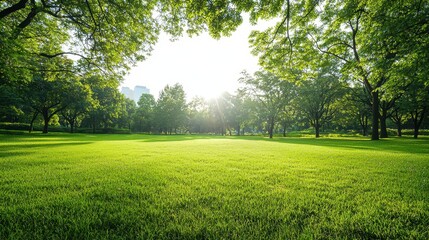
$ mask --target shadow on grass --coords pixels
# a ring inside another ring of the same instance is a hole
[[[202,140],[212,140],[216,139],[223,140],[236,140],[263,141],[276,143],[293,144],[326,147],[350,149],[363,150],[386,151],[390,152],[397,151],[406,153],[429,154],[429,137],[422,137],[418,139],[407,137],[400,138],[394,137],[377,141],[372,141],[367,137],[356,136],[342,137],[323,137],[318,139],[311,137],[276,137],[272,139],[260,136],[231,136],[209,135],[162,135],[130,134],[125,135],[117,134],[78,134],[60,133],[42,134],[38,133],[34,134],[30,134],[26,133],[21,135],[10,134],[0,134],[0,158],[8,148],[30,148],[54,146],[87,144],[95,142],[110,141],[120,141],[161,142],[172,142]],[[1,142],[8,142],[8,141],[19,144],[1,146]]]
[[[38,160],[36,161],[19,159],[15,159],[13,160],[7,160],[3,162],[0,162],[0,171],[3,171],[7,170],[9,171],[17,169],[21,169],[37,167],[46,166],[50,168],[55,165],[63,165],[68,163],[67,161],[61,160]]]
[[[378,141],[372,141],[366,137],[355,136],[347,137],[324,138],[294,137],[282,137],[270,139],[266,137],[256,136],[222,136],[216,135],[168,135],[164,136],[156,135],[147,135],[140,141],[145,142],[175,142],[182,141],[203,140],[207,139],[208,140],[218,139],[256,141],[260,141],[285,144],[293,144],[326,147],[372,151],[399,152],[421,154],[429,154],[429,138],[424,137],[419,139],[407,138],[401,138],[393,137],[395,138],[382,139]]]
[[[28,133],[28,131],[11,130],[5,130],[1,129],[0,132],[0,134],[9,135],[24,135]]]
[[[0,151],[0,171],[17,169],[21,169],[44,166],[45,165],[50,166],[53,164],[63,164],[68,163],[61,159],[44,159],[30,160],[24,156],[32,155],[35,151],[36,153],[36,148],[41,148],[48,149],[54,147],[72,146],[76,146],[89,144],[92,142],[64,142],[60,143],[33,144],[17,144],[5,145],[1,146]],[[18,158],[10,158],[12,157],[20,157]]]
[[[145,135],[144,137],[140,139],[143,142],[172,142],[183,141],[202,140],[225,139],[228,139],[228,137],[216,135]]]
[[[0,159],[2,158],[14,156],[19,156],[26,155],[31,153],[32,152],[27,150],[29,149],[38,148],[45,148],[45,149],[54,147],[73,146],[84,145],[92,143],[93,142],[88,141],[86,142],[71,142],[49,143],[41,143],[33,144],[29,143],[15,144],[9,144],[1,145],[0,152]]]
[[[238,139],[262,141],[267,141],[279,143],[292,144],[307,145],[327,147],[352,149],[361,150],[392,151],[396,151],[408,153],[425,154],[429,154],[429,138],[414,139],[412,138],[393,138],[383,139],[376,141],[371,141],[370,139],[363,137],[350,137],[328,138],[307,138],[291,137],[268,139],[270,138],[257,138],[247,139],[244,137]]]
[[[74,141],[72,142],[81,141],[87,142],[118,141],[125,141],[132,140],[130,141],[155,142],[165,142],[184,141],[204,139],[225,139],[225,136],[215,135],[163,135],[135,134],[86,134],[76,133],[72,134],[68,133],[49,133],[47,134],[37,133],[19,132],[17,135],[16,132],[10,132],[0,131],[0,147],[2,142],[42,142],[48,144],[48,142],[65,142]]]

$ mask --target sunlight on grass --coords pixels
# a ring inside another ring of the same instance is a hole
[[[54,134],[46,136],[35,135],[0,135],[0,238],[87,238],[140,238],[144,239],[159,238],[261,239],[292,238],[398,238],[429,239],[429,139],[391,139],[375,142],[360,138],[280,138],[272,140],[259,137],[111,135],[80,135]]]

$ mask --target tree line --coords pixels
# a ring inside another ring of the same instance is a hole
[[[35,75],[32,81],[14,88],[4,89],[1,107],[1,122],[20,122],[29,123],[28,130],[32,131],[35,122],[43,126],[43,132],[47,134],[49,126],[56,125],[67,127],[72,134],[77,127],[93,130],[90,132],[107,132],[112,129],[127,129],[131,132],[162,134],[211,134],[228,135],[267,134],[271,139],[276,133],[286,136],[288,131],[313,128],[315,137],[319,137],[322,131],[360,132],[364,137],[368,134],[371,124],[371,101],[364,86],[345,81],[332,64],[327,64],[312,72],[297,72],[294,79],[283,79],[272,73],[265,71],[258,71],[253,74],[244,72],[239,80],[240,86],[233,94],[226,92],[214,99],[205,99],[201,97],[195,97],[188,101],[183,87],[179,84],[165,86],[156,100],[152,94],[143,94],[137,103],[127,98],[119,92],[117,81],[104,79],[96,75],[81,77],[64,72]],[[403,128],[413,128],[414,138],[418,137],[420,128],[428,126],[429,97],[428,93],[429,87],[417,81],[407,86],[386,113],[380,114],[387,116],[386,123],[380,128],[387,132],[388,125],[396,128],[397,135],[401,137]]]
[[[277,133],[286,136],[288,131],[314,128],[315,138],[320,137],[321,131],[358,132],[366,137],[371,129],[372,114],[371,101],[364,86],[345,81],[330,64],[310,74],[304,75],[297,75],[294,80],[285,80],[270,72],[260,71],[251,74],[244,72],[239,80],[241,87],[236,90],[234,94],[226,92],[217,98],[208,100],[201,97],[195,97],[186,104],[183,88],[179,85],[167,86],[161,93],[159,98],[156,102],[152,95],[144,94],[139,101],[133,123],[137,131],[171,134],[172,133],[210,133],[224,135],[266,134],[271,138]],[[382,131],[388,132],[388,126],[396,129],[396,136],[402,136],[403,127],[413,129],[413,134],[416,139],[422,127],[428,128],[429,94],[429,87],[417,81],[407,86],[403,93],[394,102],[392,107],[384,114],[387,118],[381,127]]]

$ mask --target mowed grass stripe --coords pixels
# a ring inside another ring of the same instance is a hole
[[[112,135],[71,135],[65,134],[25,135],[0,135],[0,238],[33,238],[82,238],[91,239],[114,238],[169,238],[184,239],[207,238],[211,239],[344,238],[404,238],[429,239],[429,139],[391,139],[375,142],[360,138],[283,138],[271,140],[258,137]]]

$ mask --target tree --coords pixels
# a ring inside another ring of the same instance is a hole
[[[410,86],[410,90],[405,94],[405,100],[407,104],[406,108],[411,117],[414,129],[414,133],[413,134],[414,138],[418,138],[420,126],[421,126],[426,115],[429,111],[429,86],[424,83],[425,82],[417,81]]]
[[[368,122],[371,115],[371,108],[366,105],[365,103],[359,102],[355,102],[355,106],[357,107],[356,111],[359,124],[362,130],[362,134],[363,136],[367,136],[368,134],[368,126],[369,126]]]
[[[395,106],[390,115],[390,119],[396,124],[397,128],[397,136],[400,137],[402,136],[402,132],[403,124],[406,120],[410,118],[408,111],[408,110],[406,107],[406,100],[403,99],[405,98],[403,98],[396,102]]]
[[[232,130],[235,129],[237,135],[240,135],[240,132],[244,110],[241,105],[241,101],[238,97],[227,92],[223,92],[221,96],[217,98],[216,103],[219,114],[221,114],[221,118],[223,122],[224,128],[226,130],[228,130],[229,135],[232,135]]]
[[[296,108],[295,108],[291,105],[286,105],[281,111],[279,115],[279,122],[282,128],[282,133],[283,137],[286,137],[287,130],[293,122],[295,120]]]
[[[340,83],[339,76],[336,76],[331,66],[322,66],[317,69],[315,73],[311,74],[305,74],[309,77],[302,80],[300,84],[297,88],[298,93],[297,104],[298,109],[306,116],[315,130],[315,134],[316,138],[320,137],[320,128],[332,120],[338,109],[338,100],[344,96],[344,86]]]
[[[106,71],[112,71],[127,67],[133,61],[142,59],[143,55],[150,50],[150,46],[156,42],[156,36],[158,32],[158,24],[152,15],[154,9],[157,4],[153,1],[113,2],[105,0],[94,1],[90,0],[80,1],[61,1],[57,0],[49,1],[19,0],[2,3],[0,15],[2,34],[8,48],[4,49],[9,56],[17,54],[13,49],[18,49],[24,53],[20,59],[26,61],[34,54],[48,58],[67,55],[74,55],[80,57],[83,62],[89,63]],[[32,47],[41,42],[49,43],[54,41],[61,36],[60,48],[47,51],[39,51]],[[62,50],[61,45],[68,46],[67,50]]]
[[[132,122],[137,109],[136,104],[133,100],[129,99],[122,95],[121,108],[119,115],[118,123],[118,127],[122,128],[123,127],[128,128],[131,133],[132,127]]]
[[[205,99],[204,99],[200,97],[194,97],[188,104],[188,108],[187,106],[188,112],[188,124],[187,128],[190,134],[191,133],[205,133],[209,132],[209,106]]]
[[[66,0],[5,0],[0,5],[0,34],[2,41],[2,47],[0,51],[0,74],[14,79],[13,69],[30,68],[27,63],[35,56],[49,58],[74,55],[83,64],[89,64],[107,73],[121,73],[137,61],[143,60],[152,49],[161,30],[165,31],[174,37],[181,36],[185,30],[190,35],[199,33],[207,29],[214,38],[231,33],[242,21],[241,12],[253,10],[258,1],[218,0],[202,1],[198,0],[176,1],[161,0],[153,1],[132,1],[86,0],[80,1]],[[58,48],[41,50],[36,48],[41,41],[50,44],[57,43]]]
[[[56,55],[55,58],[47,56],[52,53],[61,52],[63,47],[68,40],[68,35],[62,26],[61,26],[49,16],[43,12],[43,9],[39,6],[43,1],[36,1],[32,0],[24,1],[20,1],[16,4],[12,1],[1,2],[0,10],[0,34],[2,47],[0,49],[0,77],[7,85],[21,85],[32,80],[34,75],[50,72],[54,73],[59,71],[70,72],[74,71],[73,64],[50,64],[49,66],[45,63],[63,61],[67,58],[63,55]],[[40,63],[44,63],[42,67]]]
[[[339,1],[332,0],[314,1],[280,1],[273,3],[279,7],[271,12],[267,11],[266,15],[273,17],[280,15],[281,20],[275,26],[264,31],[251,33],[251,42],[254,48],[253,52],[259,55],[260,61],[264,68],[271,70],[280,76],[290,66],[305,67],[307,58],[316,50],[332,58],[342,60],[342,73],[363,84],[371,98],[372,114],[372,140],[379,140],[380,98],[380,88],[392,81],[391,72],[395,63],[414,53],[428,53],[428,37],[427,30],[429,8],[420,1],[357,1],[353,0]]]
[[[272,73],[259,71],[254,73],[253,77],[243,71],[243,76],[239,80],[240,83],[244,84],[242,91],[246,92],[250,96],[254,98],[259,104],[260,108],[260,112],[264,117],[266,121],[268,133],[270,138],[272,138],[274,130],[275,124],[278,120],[278,116],[285,106],[289,101],[291,97],[291,90],[293,84],[287,81],[280,79]]]
[[[172,86],[167,85],[161,92],[156,104],[155,116],[156,122],[159,128],[160,132],[164,132],[166,134],[172,134],[173,130],[176,134],[178,128],[184,126],[186,118],[186,106],[185,93],[182,86],[177,83]]]
[[[22,97],[26,103],[34,110],[34,114],[31,123],[30,132],[32,127],[33,122],[37,116],[37,114],[41,114],[43,118],[44,122],[43,133],[48,133],[48,129],[49,123],[52,117],[59,112],[67,107],[67,103],[66,101],[68,92],[65,91],[68,83],[63,78],[63,76],[52,76],[45,75],[47,74],[40,75],[35,75],[32,81],[27,85],[23,87],[22,92]]]
[[[226,135],[226,131],[227,125],[226,127],[225,113],[226,109],[225,102],[219,96],[219,98],[211,100],[209,103],[209,110],[211,122],[212,130],[214,133],[222,135]]]
[[[65,108],[61,110],[61,115],[68,123],[70,127],[70,132],[74,134],[75,127],[81,119],[80,118],[84,116],[84,114],[88,112],[90,108],[94,103],[91,97],[92,93],[89,85],[84,84],[81,79],[72,79],[68,80],[69,85],[63,90],[67,92],[67,99],[61,99],[67,103]]]
[[[0,85],[0,122],[16,122],[20,120],[21,116],[25,115],[24,114],[24,107],[25,105],[21,98],[19,97],[19,93],[17,89],[12,86],[4,85]]]
[[[138,102],[138,108],[137,106],[136,112],[134,116],[134,128],[139,132],[150,132],[152,129],[154,125],[154,114],[156,103],[154,98],[152,94],[142,94]]]
[[[227,116],[229,124],[235,129],[236,133],[237,136],[244,135],[245,130],[244,126],[249,117],[250,113],[250,109],[246,106],[248,102],[250,99],[247,97],[245,92],[243,91],[238,90],[235,95],[231,95],[231,97],[230,101],[232,105],[232,106]]]
[[[395,76],[395,70],[392,70],[390,74],[390,81],[383,86],[378,89],[381,95],[380,102],[380,138],[388,138],[387,127],[386,123],[387,119],[392,118],[393,113],[392,109],[395,109],[397,103],[402,97],[408,89],[411,83],[412,79],[402,76]],[[396,78],[402,78],[400,79],[394,79]]]
[[[113,126],[113,123],[120,117],[120,113],[122,108],[122,104],[124,100],[124,96],[119,92],[118,87],[118,82],[114,79],[105,78],[99,75],[93,75],[85,78],[85,82],[91,87],[92,97],[94,104],[92,104],[88,112],[87,117],[93,130],[93,133],[95,133],[97,128],[103,127],[106,132],[109,127]]]
[[[346,97],[351,101],[350,107],[354,112],[354,118],[357,119],[359,125],[363,136],[367,136],[368,132],[369,123],[368,123],[371,116],[371,95],[366,92],[367,90],[363,85],[359,84],[352,87],[349,87],[350,91],[350,96]]]

